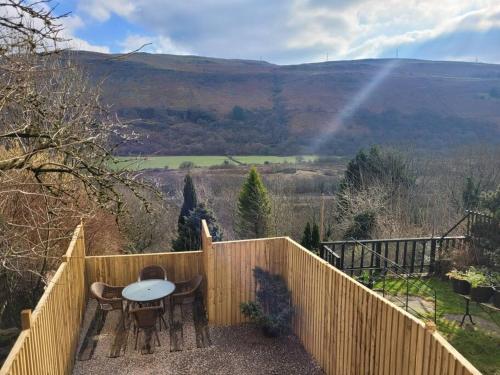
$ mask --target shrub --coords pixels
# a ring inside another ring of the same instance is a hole
[[[290,302],[290,293],[283,279],[278,275],[273,274],[258,267],[256,267],[253,272],[257,285],[256,301],[241,303],[240,307],[242,314],[261,327],[266,335],[274,336],[287,333],[290,329],[293,312],[293,308]]]
[[[195,164],[191,161],[184,161],[180,163],[179,168],[180,169],[190,169],[195,167]]]
[[[447,273],[446,272],[446,276],[447,276],[450,278],[460,280],[466,280],[467,278],[467,276],[465,272],[459,271],[456,269],[454,269]]]
[[[472,288],[475,288],[481,286],[489,286],[491,285],[491,281],[487,274],[482,270],[474,267],[471,267],[467,270],[466,275],[466,280],[470,283]]]

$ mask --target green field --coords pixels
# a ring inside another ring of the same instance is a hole
[[[236,164],[225,156],[149,156],[145,157],[116,157],[119,160],[118,167],[134,170],[161,168],[178,169],[183,162],[191,162],[197,167],[209,167],[223,164],[225,162],[235,165]],[[267,163],[295,163],[297,160],[297,156],[273,156],[251,155],[249,156],[233,156],[231,157],[242,163],[250,165],[257,165]],[[313,155],[305,155],[300,157],[305,161],[314,161],[317,157]]]

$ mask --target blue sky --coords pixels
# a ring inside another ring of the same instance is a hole
[[[65,35],[73,48],[114,53],[131,51],[151,42],[143,51],[156,53],[187,54],[228,58],[261,59],[275,63],[284,64],[324,61],[327,55],[330,60],[388,57],[398,57],[443,60],[476,61],[500,64],[500,0],[464,1],[460,0],[204,0],[60,0],[57,12],[72,12],[64,21]]]

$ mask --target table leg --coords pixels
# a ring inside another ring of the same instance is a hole
[[[465,308],[465,312],[462,318],[462,320],[460,324],[460,327],[462,327],[464,323],[466,317],[468,316],[472,325],[474,325],[475,324],[472,319],[472,315],[471,317],[469,306],[470,308],[470,301],[469,299],[465,299],[466,304]]]

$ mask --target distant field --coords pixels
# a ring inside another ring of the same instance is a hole
[[[116,157],[120,162],[117,166],[135,170],[161,168],[178,169],[183,162],[192,162],[197,167],[208,167],[222,164],[226,161],[232,164],[236,164],[225,156],[197,156],[165,156],[133,157]],[[253,164],[257,165],[267,163],[295,163],[297,160],[297,156],[276,156],[249,155],[245,156],[233,156],[231,157],[242,163],[250,165]],[[301,156],[304,161],[314,161],[317,157],[312,155]]]

